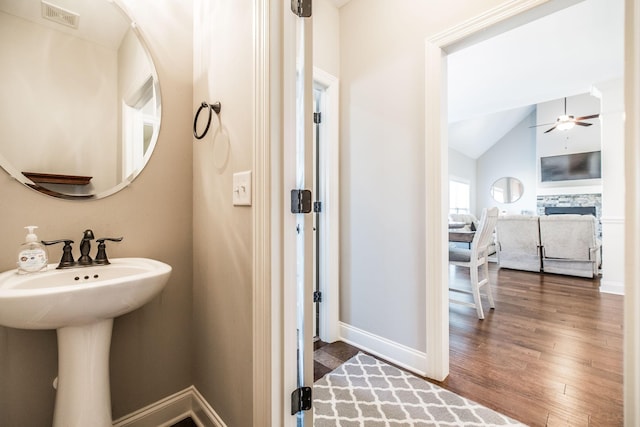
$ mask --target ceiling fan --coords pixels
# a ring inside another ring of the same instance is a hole
[[[587,127],[592,125],[592,123],[584,122],[582,121],[597,118],[600,116],[597,114],[589,115],[575,118],[575,117],[571,115],[567,115],[566,102],[567,104],[567,99],[565,96],[564,101],[564,114],[559,116],[554,123],[538,124],[540,125],[530,126],[533,127],[545,126],[554,125],[543,133],[549,133],[555,129],[562,130],[568,130],[572,128],[576,125],[583,126]]]

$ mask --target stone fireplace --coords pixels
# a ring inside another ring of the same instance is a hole
[[[572,194],[550,195],[537,195],[537,215],[558,214],[567,214],[571,213],[580,214],[591,214],[595,216],[597,220],[598,236],[600,239],[602,234],[601,221],[602,194],[598,193],[594,194]]]

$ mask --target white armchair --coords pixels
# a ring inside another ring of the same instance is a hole
[[[579,276],[584,277],[593,277],[598,274],[601,260],[600,253],[601,244],[597,238],[596,231],[596,218],[590,215],[552,215],[540,217],[540,239],[542,247],[542,265],[544,272]]]
[[[518,215],[507,215],[499,217],[496,226],[496,236],[499,267],[536,272],[540,272],[541,268],[540,253],[540,237],[538,216]]]

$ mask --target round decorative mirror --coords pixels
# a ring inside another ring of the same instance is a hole
[[[0,150],[0,166],[16,179],[32,189],[51,196],[70,199],[96,199],[108,196],[127,186],[142,170],[153,152],[160,128],[161,106],[158,78],[153,62],[134,24],[116,3],[106,0],[0,0]]]
[[[521,181],[513,177],[502,177],[495,181],[492,185],[490,190],[492,197],[496,202],[508,204],[509,203],[513,203],[517,201],[521,198],[524,191],[524,187]]]

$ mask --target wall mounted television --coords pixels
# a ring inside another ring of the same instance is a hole
[[[541,166],[541,182],[549,182],[589,179],[597,179],[601,178],[601,151],[595,151],[593,152],[587,152],[564,155],[552,156],[540,158]]]

